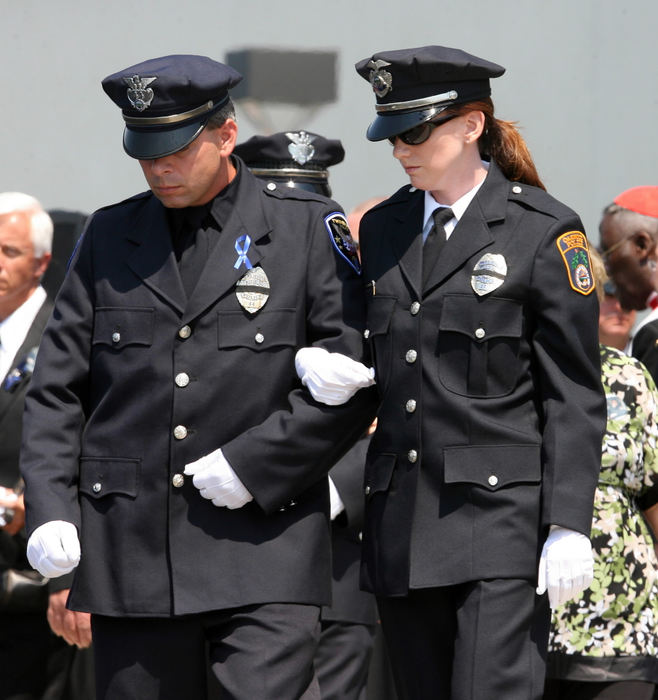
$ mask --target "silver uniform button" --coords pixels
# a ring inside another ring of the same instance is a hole
[[[189,376],[186,372],[182,372],[177,374],[175,378],[175,384],[179,387],[185,387],[189,384],[190,380]]]
[[[93,484],[92,489],[94,493],[99,493],[102,489],[102,484],[98,482],[97,482]]]
[[[512,187],[512,189],[513,193],[518,194],[520,194],[522,191],[522,187],[518,185],[516,185]]]
[[[479,339],[481,339],[485,337],[486,333],[484,329],[480,327],[475,330],[475,336]]]
[[[365,495],[369,495],[371,491],[371,489],[370,485],[367,485],[365,488]]]
[[[406,403],[405,407],[407,412],[411,413],[415,412],[417,405],[417,404],[416,400],[411,399],[406,402]]]
[[[179,488],[183,486],[184,484],[184,478],[183,474],[177,473],[173,475],[172,480],[172,484],[175,488]]]
[[[420,310],[420,303],[416,301],[415,301],[411,304],[410,309],[410,313],[413,315],[417,315]]]
[[[187,437],[188,431],[186,427],[182,425],[177,425],[173,432],[175,439],[181,440]]]
[[[273,182],[268,182],[268,183],[266,186],[269,191],[273,191],[276,189],[277,185]]]
[[[488,482],[490,486],[496,486],[498,483],[498,477],[492,474],[488,478]]]
[[[118,332],[114,332],[112,335],[112,340],[114,343],[118,343],[121,339],[121,334]]]
[[[417,359],[417,351],[413,349],[409,349],[406,353],[405,358],[407,363],[412,364],[410,363],[414,363]]]
[[[370,335],[370,331],[369,329],[365,329],[363,335],[365,339],[368,339]]]
[[[407,456],[409,462],[414,463],[417,461],[418,455],[417,451],[412,449],[408,451]]]
[[[190,326],[186,325],[179,329],[178,334],[180,338],[185,339],[189,338],[190,337],[192,332]]]
[[[255,342],[259,344],[263,343],[265,338],[263,334],[259,332],[255,336]]]

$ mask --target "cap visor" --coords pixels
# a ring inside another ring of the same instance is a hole
[[[196,138],[205,125],[207,118],[202,121],[184,125],[177,128],[165,130],[147,129],[133,129],[129,127],[124,128],[123,143],[125,152],[131,157],[142,160],[154,159],[166,156],[181,150]]]
[[[418,125],[427,121],[446,109],[447,107],[441,108],[433,108],[403,113],[382,114],[378,115],[368,128],[366,135],[369,141],[379,141],[402,133]]]

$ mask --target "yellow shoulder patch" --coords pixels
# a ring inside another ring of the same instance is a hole
[[[586,235],[579,231],[569,231],[559,236],[556,242],[566,268],[569,282],[572,289],[584,295],[588,295],[595,289],[595,285]]]

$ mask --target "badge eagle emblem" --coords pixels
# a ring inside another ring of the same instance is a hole
[[[123,80],[128,86],[127,95],[132,107],[141,112],[145,110],[149,107],[154,96],[154,92],[152,88],[148,87],[153,81],[157,80],[157,76],[144,78],[137,75],[130,77],[124,77]]]
[[[371,68],[369,75],[369,81],[376,95],[381,98],[385,96],[392,91],[392,84],[393,80],[390,72],[383,69],[392,64],[380,59],[378,60],[372,60],[365,66]]]
[[[288,147],[288,151],[296,163],[303,165],[312,159],[315,153],[315,149],[312,145],[312,141],[316,138],[303,130],[298,132],[286,132],[286,135],[291,142]]]

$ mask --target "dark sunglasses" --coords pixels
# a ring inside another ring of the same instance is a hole
[[[419,145],[428,140],[435,128],[455,118],[460,115],[455,114],[443,118],[427,121],[400,134],[388,137],[388,140],[394,145],[397,138],[407,145]]]

